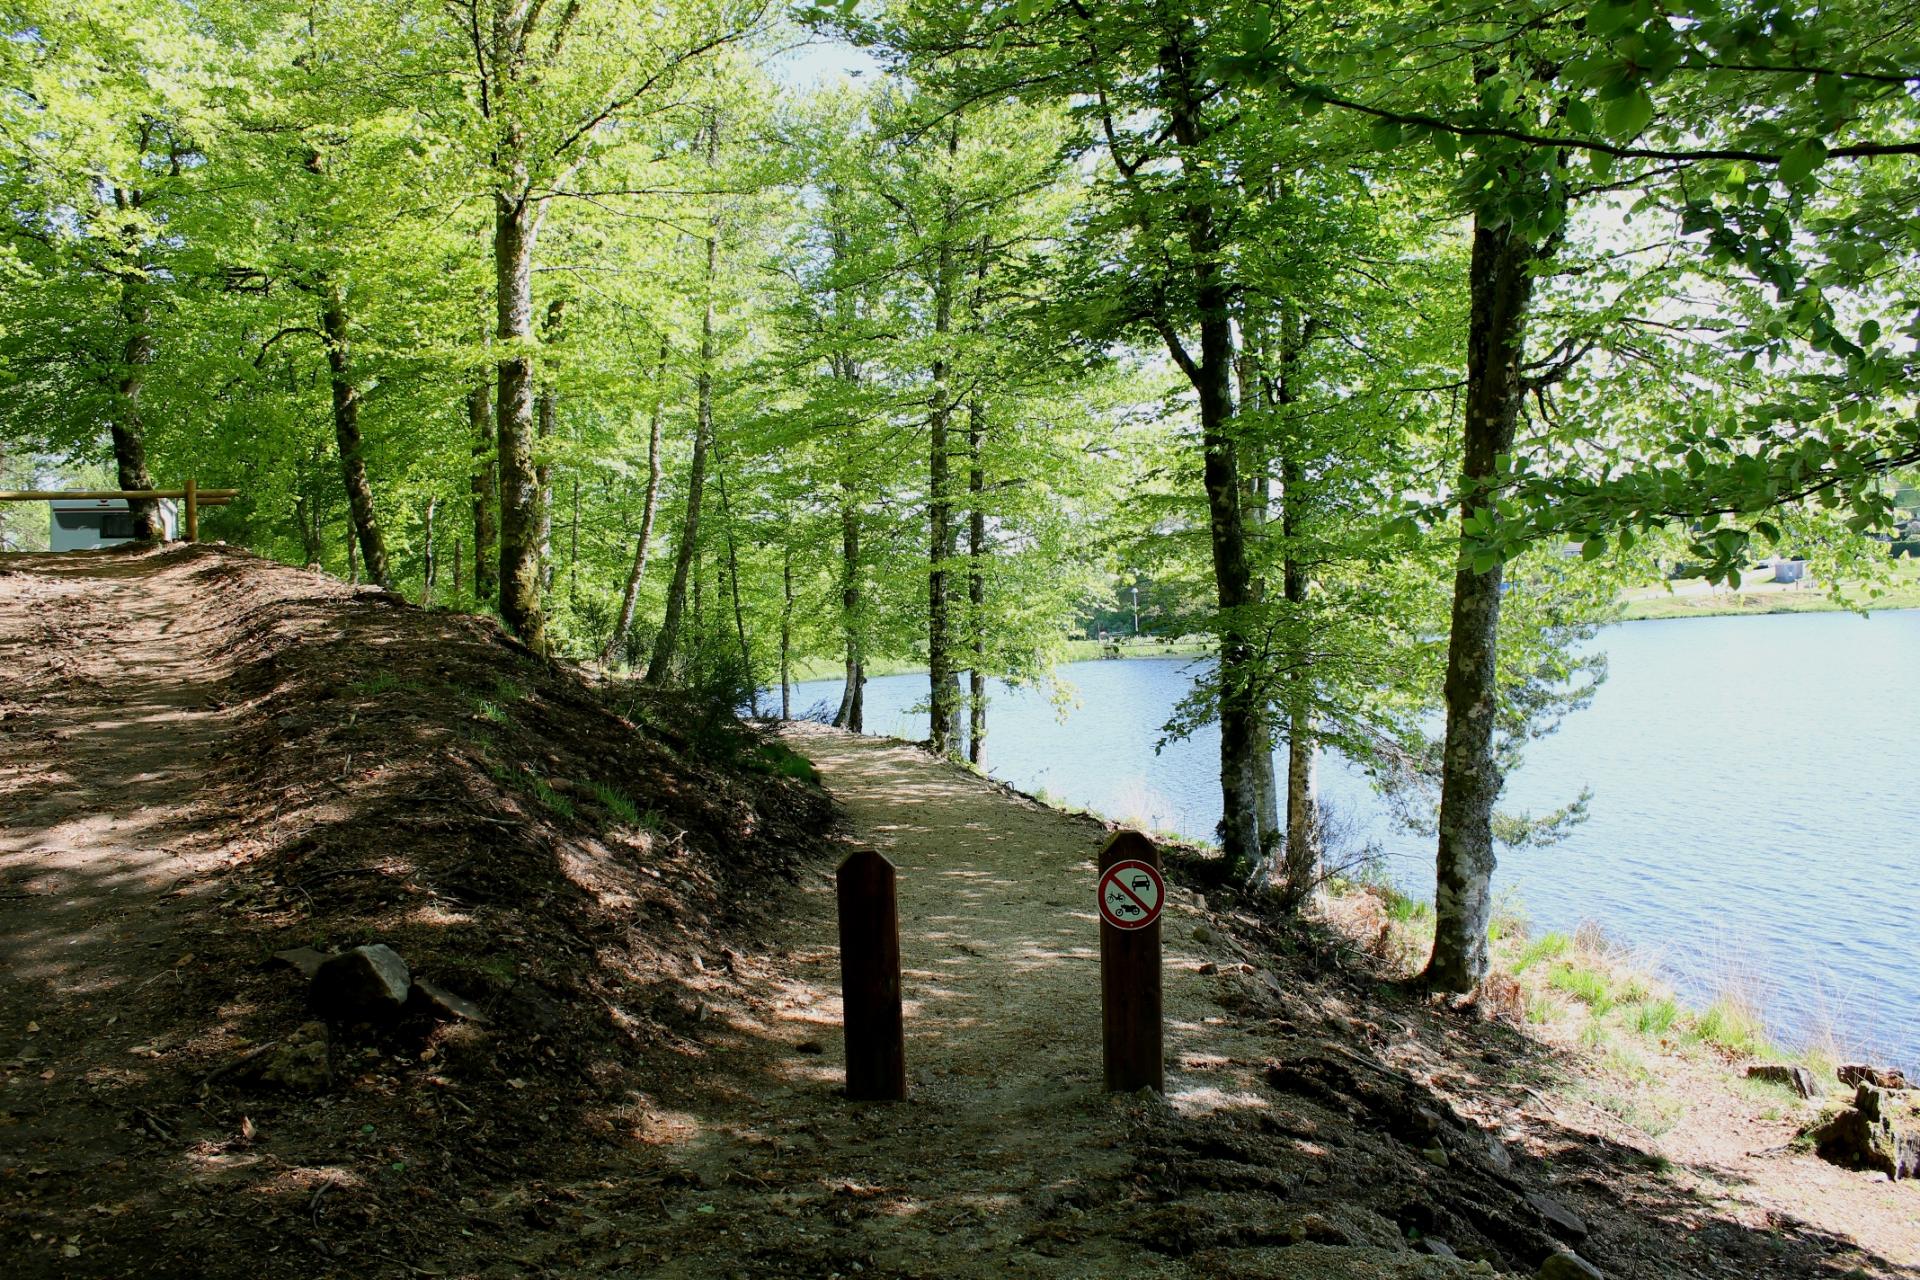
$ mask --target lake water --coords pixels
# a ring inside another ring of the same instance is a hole
[[[1689,999],[1701,1004],[1732,982],[1757,993],[1777,1036],[1789,1043],[1830,1033],[1842,1044],[1920,1068],[1920,610],[1859,617],[1842,613],[1624,623],[1601,634],[1611,673],[1592,704],[1534,747],[1505,790],[1502,807],[1543,814],[1591,787],[1591,818],[1556,847],[1505,853],[1495,883],[1522,902],[1535,930],[1571,930],[1587,919],[1658,964]],[[1154,750],[1163,723],[1190,683],[1191,659],[1130,659],[1069,664],[1059,671],[1075,695],[1064,714],[1039,692],[996,686],[989,716],[988,770],[1025,791],[1044,789],[1058,802],[1207,838],[1220,818],[1216,730]],[[1321,793],[1384,852],[1386,870],[1399,887],[1431,900],[1433,842],[1394,824],[1360,772],[1323,755]],[[866,695],[869,732],[924,739],[924,675],[871,678]],[[794,712],[838,705],[840,681],[797,685]]]

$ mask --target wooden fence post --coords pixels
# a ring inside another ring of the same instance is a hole
[[[895,867],[877,851],[863,850],[847,855],[836,872],[846,1054],[846,1095],[854,1101],[901,1101],[907,1097]]]
[[[1142,833],[1122,830],[1109,839],[1098,856],[1103,1027],[1103,1056],[1106,1090],[1127,1093],[1146,1087],[1164,1093],[1163,1006],[1160,914],[1166,897],[1159,848]]]
[[[186,528],[185,538],[188,543],[198,542],[199,515],[198,491],[196,478],[189,476],[186,481],[184,494],[186,511]]]

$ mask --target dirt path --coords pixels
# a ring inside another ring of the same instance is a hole
[[[188,582],[137,561],[71,557],[31,557],[33,573],[0,571],[0,923],[0,1027],[23,1035],[0,1048],[9,1055],[2,1126],[9,1155],[42,1178],[85,1178],[100,1165],[127,1161],[139,1131],[152,1122],[140,1112],[99,1106],[94,1095],[105,1087],[139,1082],[163,1025],[146,994],[155,982],[175,981],[184,917],[208,889],[217,856],[204,848],[199,766],[222,731],[221,692],[210,669],[197,662],[206,610]]]
[[[813,761],[846,813],[854,841],[881,850],[898,866],[911,1099],[904,1105],[851,1106],[837,1095],[843,1072],[833,896],[824,874],[797,889],[773,964],[744,974],[757,997],[714,1036],[714,1047],[755,1070],[749,1113],[730,1120],[692,1114],[648,1116],[653,1139],[685,1161],[688,1185],[666,1205],[665,1243],[642,1242],[640,1252],[664,1276],[881,1274],[959,1276],[1020,1274],[1048,1276],[1185,1275],[1186,1269],[1128,1243],[1123,1232],[1089,1228],[1121,1211],[1132,1163],[1124,1142],[1129,1116],[1149,1104],[1102,1093],[1094,859],[1102,828],[1011,796],[904,745],[800,726],[788,740]],[[1177,892],[1167,914],[1170,1096],[1177,1107],[1205,1107],[1226,1096],[1214,1080],[1227,1034],[1197,966],[1192,895]]]

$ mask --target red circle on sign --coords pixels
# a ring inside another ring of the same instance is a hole
[[[1151,925],[1159,918],[1166,896],[1164,881],[1158,869],[1143,860],[1127,859],[1114,864],[1101,874],[1097,895],[1101,918],[1106,923],[1121,930],[1137,930]]]

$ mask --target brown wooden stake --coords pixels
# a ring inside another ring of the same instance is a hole
[[[875,850],[852,852],[840,865],[836,875],[846,1051],[846,1094],[851,1101],[900,1101],[906,1098],[902,997],[895,867]]]
[[[1161,922],[1157,917],[1144,928],[1120,929],[1103,919],[1100,925],[1103,1017],[1103,1053],[1106,1089],[1113,1092],[1130,1092],[1149,1087],[1164,1094],[1162,953]],[[1101,874],[1117,862],[1133,859],[1161,868],[1161,856],[1154,842],[1136,831],[1120,831],[1108,840],[1097,858]]]
[[[198,542],[199,508],[197,480],[190,476],[186,482],[185,488],[186,528],[185,538],[188,543]]]

